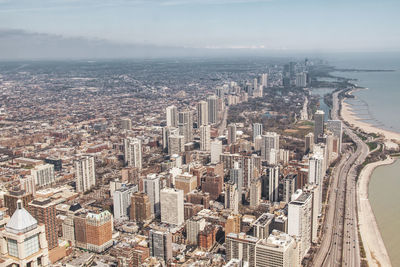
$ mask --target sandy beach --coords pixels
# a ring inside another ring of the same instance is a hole
[[[379,267],[384,266],[392,266],[384,243],[368,198],[368,187],[371,175],[374,169],[379,166],[393,163],[395,159],[389,158],[385,160],[368,164],[361,172],[357,185],[357,210],[360,233],[368,262],[370,267],[375,266]]]
[[[348,122],[349,124],[359,128],[363,130],[364,132],[369,133],[381,134],[388,140],[394,140],[398,142],[400,142],[400,134],[395,132],[390,131],[381,129],[374,126],[361,120],[356,116],[352,110],[351,105],[342,101],[341,115],[343,119],[344,120]]]

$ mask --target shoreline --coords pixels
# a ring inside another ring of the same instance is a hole
[[[390,143],[393,140],[397,142],[400,142],[400,133],[395,132],[378,128],[378,127],[372,125],[361,120],[356,115],[353,111],[351,105],[345,102],[345,99],[341,100],[342,107],[340,111],[342,117],[344,121],[346,121],[352,126],[358,128],[367,133],[372,133],[380,135],[383,135],[385,139],[390,142],[386,142],[385,143],[385,145],[387,145],[386,143],[390,146]],[[357,90],[359,90],[359,88],[354,88],[347,94],[351,94]]]
[[[368,164],[361,170],[356,186],[357,216],[357,221],[359,228],[359,236],[362,242],[368,264],[370,267],[374,266],[378,267],[385,266],[392,266],[389,255],[386,248],[368,197],[369,183],[373,172],[378,166],[389,165],[391,164],[396,160],[388,156],[386,159]],[[345,102],[346,98],[341,100],[340,115],[344,121],[348,122],[351,127],[358,128],[367,133],[372,133],[384,136],[384,145],[388,148],[398,148],[398,144],[400,141],[400,134],[398,133],[382,129],[360,120],[352,110],[351,105]],[[347,93],[351,94],[362,88],[354,88]]]
[[[367,261],[369,266],[392,266],[389,255],[386,248],[377,224],[376,219],[368,198],[368,193],[369,183],[373,172],[378,166],[389,165],[396,161],[389,156],[387,159],[371,163],[365,166],[360,173],[357,185],[357,209],[359,230]]]

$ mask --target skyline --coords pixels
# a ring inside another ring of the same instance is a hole
[[[279,52],[303,51],[308,52],[346,52],[359,51],[364,52],[399,51],[400,43],[399,23],[396,12],[400,7],[400,3],[392,0],[380,1],[338,1],[323,3],[313,0],[301,1],[271,0],[236,0],[232,1],[222,0],[146,0],[119,0],[115,1],[107,0],[96,1],[92,0],[44,0],[39,2],[0,0],[0,39],[2,44],[0,57],[4,58],[5,50],[10,55],[22,53],[29,57],[33,52],[29,44],[38,44],[46,50],[49,42],[57,42],[56,46],[62,51],[63,42],[70,46],[71,40],[79,47],[86,45],[100,47],[105,51],[112,51],[119,47],[128,47],[137,46],[155,48],[160,48],[220,50],[224,49],[253,50]],[[27,47],[20,47],[20,40],[26,40]]]

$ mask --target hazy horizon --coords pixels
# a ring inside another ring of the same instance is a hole
[[[378,1],[346,1],[342,0],[326,2],[314,0],[297,1],[281,0],[119,0],[61,0],[21,1],[0,0],[0,59],[63,58],[113,58],[152,57],[256,54],[305,53],[314,54],[340,52],[400,52],[400,29],[396,11],[400,9],[400,2],[391,0]]]

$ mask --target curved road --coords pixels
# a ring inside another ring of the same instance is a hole
[[[335,168],[332,175],[331,190],[329,197],[328,206],[325,214],[326,218],[323,227],[323,234],[321,244],[313,258],[312,266],[360,266],[360,260],[356,212],[356,170],[358,165],[363,163],[369,152],[368,147],[350,128],[343,124],[343,132],[347,134],[356,144],[356,151],[347,150],[342,155],[342,159]],[[339,108],[338,92],[333,94],[333,107],[331,115],[332,119],[339,120],[338,112]]]

